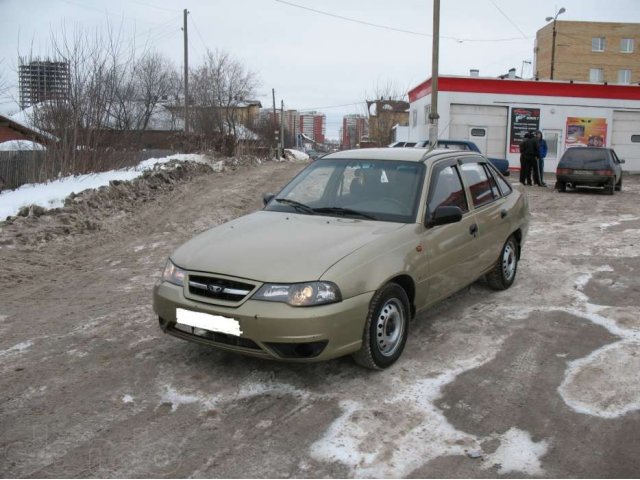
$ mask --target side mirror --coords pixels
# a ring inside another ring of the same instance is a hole
[[[625,160],[623,159],[619,159],[619,163],[622,164],[626,163],[625,162]]]
[[[275,196],[276,195],[271,193],[267,193],[263,195],[263,205],[266,206]]]
[[[455,206],[439,206],[434,212],[427,220],[425,224],[428,228],[441,225],[456,223],[461,221],[463,213],[459,207]]]

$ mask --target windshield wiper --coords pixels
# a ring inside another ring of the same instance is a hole
[[[359,216],[366,219],[377,220],[377,218],[369,214],[359,211],[348,208],[340,207],[322,207],[320,208],[314,208],[313,211],[317,213],[330,213],[346,216],[346,215]]]
[[[289,199],[283,198],[278,198],[274,199],[279,203],[282,203],[291,206],[296,209],[311,215],[315,215],[315,210],[307,205],[297,201]]]

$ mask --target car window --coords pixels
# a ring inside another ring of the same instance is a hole
[[[312,169],[309,174],[301,178],[295,192],[288,192],[283,198],[292,199],[307,204],[314,204],[321,200],[327,188],[333,169],[326,165],[319,164],[318,168]]]
[[[487,164],[483,165],[483,166],[485,170],[492,193],[494,198],[497,198],[501,196],[501,194],[496,181],[489,168]]]
[[[471,200],[474,206],[478,207],[491,202],[496,198],[490,182],[486,172],[481,164],[474,162],[461,164],[462,175],[469,187],[471,194]]]
[[[502,196],[506,196],[512,192],[512,187],[502,176],[497,170],[494,165],[490,164],[486,164],[485,166],[492,175],[499,187],[502,194]]]
[[[431,185],[429,190],[428,211],[432,214],[439,206],[457,206],[464,212],[468,212],[468,205],[462,184],[457,169],[451,165],[437,170],[431,181]]]
[[[583,147],[572,147],[574,148],[567,149],[560,161],[558,166],[562,168],[587,169],[596,169],[607,168],[609,165],[609,160],[606,149],[601,148]]]
[[[437,147],[441,148],[460,151],[469,151],[470,149],[468,145],[464,144],[443,143],[439,143]]]

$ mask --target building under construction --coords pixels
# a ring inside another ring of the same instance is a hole
[[[35,59],[27,62],[21,57],[19,68],[19,100],[21,110],[43,101],[55,99],[66,99],[69,92],[70,79],[69,66],[68,62]]]

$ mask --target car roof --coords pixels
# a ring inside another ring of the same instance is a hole
[[[449,149],[435,149],[430,151],[425,147],[399,147],[397,148],[369,148],[346,150],[329,154],[322,157],[322,160],[344,159],[355,160],[361,159],[376,160],[387,160],[425,162],[446,156],[477,156],[478,152],[473,152],[453,151]]]

